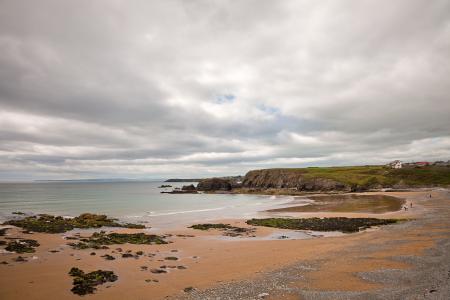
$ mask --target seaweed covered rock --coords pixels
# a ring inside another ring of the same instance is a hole
[[[202,191],[230,191],[232,188],[232,184],[230,180],[221,178],[207,178],[209,179],[204,179],[199,182],[197,186],[197,190]]]
[[[196,224],[189,227],[190,228],[198,230],[203,230],[216,229],[221,230],[223,231],[223,235],[228,236],[235,237],[245,235],[247,235],[256,231],[252,228],[247,228],[232,226],[228,224],[218,223],[214,224],[210,224],[206,223],[207,224]]]
[[[215,224],[211,224],[205,223],[207,224],[195,224],[189,227],[190,228],[198,230],[202,230],[217,229],[229,229],[234,227],[228,224],[219,223]]]
[[[113,282],[117,280],[118,276],[112,271],[107,271],[99,270],[87,273],[86,273],[78,268],[74,267],[68,272],[70,276],[74,277],[73,282],[74,287],[70,290],[75,294],[82,296],[82,295],[91,294],[96,290],[96,286],[103,284],[107,282]]]
[[[46,214],[42,214],[35,216],[29,216],[19,220],[11,220],[4,223],[6,225],[11,225],[23,228],[29,231],[52,233],[63,233],[71,230],[75,228],[99,228],[104,226],[111,227],[120,227],[141,229],[146,227],[142,225],[125,223],[127,224],[118,223],[116,219],[111,219],[104,215],[99,215],[86,213],[71,219],[58,216],[54,216]]]
[[[34,248],[41,246],[40,245],[36,240],[26,239],[22,239],[18,240],[13,240],[8,243],[5,249],[6,250],[11,252],[22,253],[32,253],[36,252]]]
[[[374,226],[393,224],[399,222],[399,220],[393,219],[362,218],[361,218],[331,217],[333,218],[307,218],[299,219],[277,218],[253,219],[247,221],[246,224],[257,226],[262,226],[286,229],[299,230],[328,231],[340,231],[346,233],[358,232],[358,231]]]
[[[151,234],[151,235],[143,233],[135,233],[131,234],[125,233],[110,233],[108,234],[102,231],[93,233],[90,237],[80,239],[80,241],[76,243],[69,243],[70,246],[75,249],[89,249],[87,248],[100,249],[106,245],[123,244],[127,243],[134,244],[167,244],[168,242],[164,240],[164,237],[156,235]]]

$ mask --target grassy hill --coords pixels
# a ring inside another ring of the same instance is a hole
[[[323,182],[327,183],[334,182],[342,184],[354,190],[361,190],[373,188],[390,187],[413,187],[436,186],[450,186],[450,167],[431,166],[416,168],[393,169],[383,166],[353,166],[349,167],[321,167],[299,168],[270,169],[250,171],[244,180],[245,185],[247,182],[247,187],[269,187],[274,188],[293,187],[310,184],[320,187]]]

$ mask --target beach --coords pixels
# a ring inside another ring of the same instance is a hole
[[[144,229],[145,232],[169,235],[167,245],[120,245],[98,250],[87,249],[79,250],[71,249],[63,237],[71,234],[23,233],[18,229],[7,230],[7,237],[33,238],[41,244],[34,253],[22,255],[27,258],[28,262],[15,262],[11,260],[19,255],[10,253],[2,253],[0,260],[9,263],[0,265],[1,299],[80,299],[79,295],[71,294],[72,278],[67,274],[73,266],[88,271],[100,269],[113,271],[119,277],[116,282],[100,285],[95,293],[86,297],[94,299],[161,299],[165,298],[214,299],[255,299],[259,297],[269,297],[273,299],[322,299],[376,297],[383,294],[394,299],[404,293],[409,293],[411,297],[426,295],[437,298],[448,295],[448,278],[441,277],[441,268],[449,259],[448,250],[433,256],[433,260],[427,269],[417,270],[426,264],[431,253],[449,249],[450,197],[448,190],[425,191],[387,193],[405,199],[414,206],[410,209],[380,214],[354,213],[305,213],[305,216],[346,216],[411,219],[411,221],[369,229],[360,232],[326,237],[311,233],[300,239],[288,238],[292,231],[258,226],[252,236],[224,237],[221,230],[200,231],[184,227],[169,229]],[[116,248],[133,252],[143,251],[144,255],[138,257],[122,258]],[[215,221],[235,226],[248,227],[243,219],[228,219]],[[156,274],[149,271],[164,266],[167,273]],[[139,229],[114,229],[115,232],[143,232]],[[101,258],[105,253],[117,257],[111,261]],[[408,281],[412,276],[422,276],[419,281]],[[91,234],[94,230],[80,231],[82,236]],[[432,280],[428,272],[438,277],[441,281]],[[390,276],[396,278],[395,282],[387,280]],[[174,256],[178,260],[165,260]]]

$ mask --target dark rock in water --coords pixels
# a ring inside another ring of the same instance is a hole
[[[202,191],[230,191],[232,188],[232,184],[230,180],[221,178],[210,178],[208,179],[204,179],[199,182],[197,186],[197,190]]]
[[[183,186],[181,189],[177,188],[176,188],[171,191],[163,191],[159,193],[176,194],[194,194],[198,193],[194,185],[190,184],[192,185]]]
[[[25,215],[25,213],[18,211],[14,211],[16,212],[12,212],[12,214],[19,215]]]
[[[20,239],[19,241],[15,240],[9,242],[5,249],[6,250],[11,252],[22,253],[31,253],[35,252],[35,248],[41,245],[36,240],[26,239]]]
[[[159,188],[168,188],[173,186],[171,185],[164,185],[164,184],[158,187]]]
[[[75,294],[82,296],[82,295],[91,294],[96,290],[96,286],[103,284],[107,282],[113,282],[117,280],[118,276],[112,271],[107,271],[99,270],[88,273],[85,273],[81,270],[77,268],[73,267],[69,272],[70,276],[74,277],[73,282],[74,287],[70,290]]]
[[[103,226],[112,227],[119,227],[141,229],[145,228],[145,225],[135,224],[123,224],[119,223],[114,219],[110,219],[105,215],[99,215],[86,213],[71,219],[55,216],[45,214],[41,214],[37,216],[31,216],[18,220],[11,220],[4,223],[6,225],[11,225],[23,228],[29,231],[52,233],[63,233],[71,230],[75,228],[99,228]]]
[[[91,252],[90,254],[91,256],[95,256],[97,254],[95,252]]]
[[[277,218],[255,219],[248,220],[246,223],[250,225],[272,227],[277,228],[297,230],[328,231],[340,231],[346,233],[358,232],[358,231],[374,226],[393,224],[398,222],[401,220],[393,219],[360,218],[332,217],[334,218],[307,218],[299,219]]]

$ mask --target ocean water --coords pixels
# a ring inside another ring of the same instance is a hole
[[[85,212],[100,213],[128,222],[147,222],[154,228],[169,228],[197,222],[204,222],[217,219],[262,217],[266,215],[265,210],[285,206],[292,202],[293,197],[279,196],[242,195],[220,194],[161,194],[161,190],[171,190],[157,188],[163,184],[170,184],[174,187],[180,187],[192,183],[170,183],[145,181],[147,182],[46,182],[24,183],[0,183],[0,222],[13,217],[12,212],[19,211],[30,214],[46,213],[67,216],[75,216]]]

